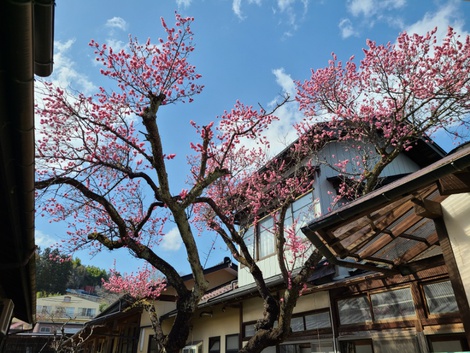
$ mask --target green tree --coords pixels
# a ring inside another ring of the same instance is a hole
[[[50,248],[47,248],[42,251],[38,249],[36,261],[36,286],[38,292],[43,292],[47,294],[57,293],[64,294],[66,293],[67,285],[72,269],[72,263],[67,256],[60,253],[58,249],[51,250]]]

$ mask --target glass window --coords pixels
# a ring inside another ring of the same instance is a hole
[[[239,351],[239,338],[238,334],[235,334],[231,335],[227,335],[226,338],[226,353],[235,353]]]
[[[412,337],[403,336],[398,338],[390,339],[383,338],[378,340],[374,340],[373,344],[375,352],[392,353],[417,352],[421,352],[420,347],[416,336]]]
[[[424,285],[423,287],[426,299],[428,310],[430,314],[442,314],[449,313],[458,312],[458,308],[454,293],[451,285],[450,281],[445,281]]]
[[[340,342],[340,352],[343,353],[372,353],[374,352],[371,340],[357,340],[353,341],[346,341]]]
[[[326,312],[322,312],[310,314],[305,316],[305,320],[306,330],[329,328],[331,327],[330,315],[329,311],[324,311]]]
[[[256,331],[255,328],[255,323],[252,323],[248,324],[244,324],[244,337],[250,337],[254,336]]]
[[[372,307],[375,320],[398,319],[415,315],[415,311],[414,304],[410,288],[401,289],[390,291],[373,294],[371,296]]]
[[[64,317],[65,315],[65,307],[61,306],[57,306],[55,309],[55,315],[60,317]]]
[[[96,309],[92,308],[79,308],[78,313],[79,311],[79,316],[92,317],[94,317],[96,313]]]
[[[359,296],[357,297],[349,298],[338,301],[338,307],[340,319],[340,323],[343,325],[358,323],[364,323],[372,320],[372,318],[368,300],[366,296]]]
[[[216,336],[218,337],[210,337],[209,340],[209,353],[220,353],[220,336]]]
[[[329,339],[316,339],[310,343],[311,347],[310,352],[315,353],[335,353],[336,351],[334,348],[333,340]]]
[[[256,258],[255,247],[256,241],[255,243],[255,238],[254,227],[252,226],[249,228],[248,228],[243,236],[244,241],[247,247],[250,254],[254,259]]]
[[[275,252],[275,248],[274,225],[274,221],[273,217],[269,216],[259,222],[258,226],[259,230],[258,248],[259,254],[258,258],[262,258],[272,254]]]
[[[157,343],[154,337],[154,335],[150,335],[149,337],[148,348],[147,353],[157,353]]]
[[[304,331],[305,329],[304,324],[303,317],[293,317],[291,320],[291,328],[293,332],[295,332]]]
[[[296,235],[303,237],[305,237],[304,233],[299,230],[304,226],[307,225],[308,222],[314,218],[313,211],[313,195],[310,191],[309,193],[301,197],[292,203],[292,207],[293,219],[297,221],[296,228]]]
[[[431,351],[432,352],[461,352],[468,351],[468,345],[466,341],[466,338],[464,334],[449,334],[447,335],[432,335],[427,337]]]
[[[75,313],[75,308],[73,307],[66,307],[65,310],[66,316],[70,318],[73,318]]]

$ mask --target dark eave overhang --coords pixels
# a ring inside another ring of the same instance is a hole
[[[12,299],[15,305],[14,316],[30,323],[34,322],[35,304],[35,260],[34,219],[35,215],[34,192],[34,75],[47,76],[52,73],[54,12],[54,0],[3,0],[0,5],[0,41],[2,50],[0,56],[0,196],[2,230],[0,237],[2,244],[0,252],[0,296]]]

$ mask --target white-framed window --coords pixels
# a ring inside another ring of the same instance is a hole
[[[276,253],[276,242],[274,218],[271,214],[259,220],[256,226],[250,226],[245,232],[243,236],[246,245],[250,253],[255,260],[262,259]],[[315,205],[312,191],[310,191],[295,200],[289,207],[286,213],[284,223],[284,227],[286,228],[293,225],[294,220],[296,223],[295,230],[297,235],[303,238],[306,236],[299,230],[315,217]]]
[[[258,258],[262,258],[266,257],[275,253],[275,231],[274,218],[271,216],[267,216],[259,222],[258,227]]]
[[[92,308],[79,308],[78,311],[78,315],[82,317],[90,317],[90,318],[95,316],[96,314],[96,309]]]
[[[75,316],[75,307],[66,307],[65,309],[65,313],[67,317],[72,318]]]

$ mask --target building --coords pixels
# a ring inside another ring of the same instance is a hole
[[[75,342],[83,341],[79,348],[85,352],[101,352],[105,353],[120,352],[132,353],[152,350],[154,342],[152,339],[153,331],[148,313],[139,305],[134,305],[135,300],[127,296],[123,296],[95,318],[87,323],[83,330],[74,335]],[[205,269],[204,273],[209,284],[209,289],[202,301],[207,301],[211,298],[236,288],[237,267],[229,258],[225,258],[220,264]],[[175,310],[176,291],[170,287],[165,290],[154,303],[155,308],[159,314],[167,317],[162,328],[167,329],[171,323],[172,312]],[[192,285],[193,281],[192,274],[182,277],[189,289]]]
[[[34,328],[33,332],[46,333],[53,333],[59,331],[63,328],[65,334],[74,334],[80,330],[84,324],[91,320],[100,313],[100,306],[99,302],[85,299],[77,296],[67,295],[60,295],[41,298],[37,298],[36,315],[37,323]]]
[[[309,287],[296,306],[291,326],[292,333],[289,339],[277,347],[268,347],[264,352],[361,352],[365,353],[422,352],[453,352],[469,350],[470,344],[469,310],[470,280],[466,253],[470,244],[470,144],[431,164],[399,179],[308,223],[302,230],[306,236],[323,254],[325,262],[310,279]],[[258,298],[255,286],[243,277],[243,269],[239,269],[238,287],[201,303],[194,318],[193,329],[187,348],[189,352],[235,352],[253,335],[255,322],[263,313],[262,301]],[[274,272],[267,280],[274,293],[283,290],[279,276]],[[146,351],[144,347],[136,352]]]
[[[49,76],[52,71],[54,8],[54,0],[21,1],[5,0],[0,2],[0,41],[2,50],[0,52],[0,209],[0,221],[2,225],[0,256],[0,290],[1,308],[0,349],[12,316],[32,324],[34,320],[35,308],[35,268],[34,255],[35,251],[34,230],[34,104],[33,94],[34,75]]]
[[[405,155],[389,168],[387,178],[397,180],[320,217],[315,217],[316,207],[323,205],[313,196],[307,195],[309,202],[304,202],[305,195],[294,203],[292,211],[304,209],[311,219],[302,229],[309,241],[320,250],[325,259],[309,280],[308,289],[297,303],[291,325],[292,333],[289,339],[277,347],[269,347],[264,352],[397,352],[402,351],[437,352],[443,349],[457,351],[469,348],[468,297],[470,285],[464,259],[470,227],[464,215],[470,213],[470,144],[445,157],[431,151],[428,166],[416,164],[411,155]],[[256,320],[262,317],[263,305],[253,281],[244,268],[238,268],[237,276],[230,281],[211,288],[201,302],[192,322],[192,330],[184,352],[236,352],[254,333]],[[153,352],[152,331],[148,315],[134,310],[131,322],[133,346],[128,352]],[[273,261],[274,253],[268,253],[258,259],[273,294],[284,291],[284,285]],[[171,324],[174,306],[171,300],[162,300],[156,308],[167,326]],[[335,189],[329,172],[323,171],[318,181],[325,188]],[[115,342],[110,352],[123,352],[123,346],[118,347]],[[115,319],[125,313],[131,316],[131,310],[114,314]],[[424,156],[424,151],[414,150],[418,156]],[[104,314],[100,320],[107,321]],[[393,178],[395,172],[400,178]]]
[[[84,325],[100,313],[99,302],[96,300],[89,300],[73,295],[58,295],[56,296],[46,297],[37,299],[36,313],[36,322],[33,328],[29,327],[20,327],[19,322],[11,327],[8,336],[5,341],[4,353],[35,352],[51,353],[57,351],[54,346],[66,341],[70,337],[83,329]]]

